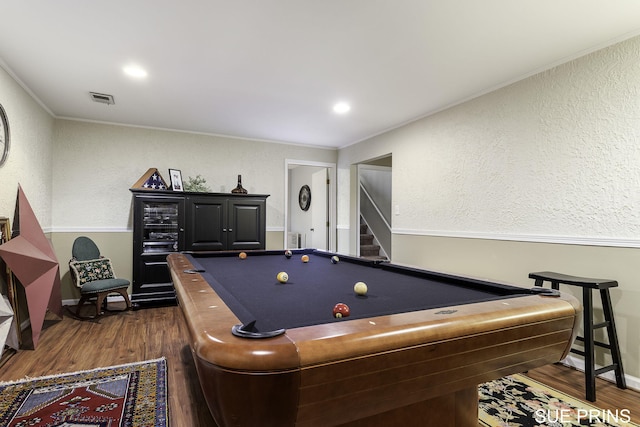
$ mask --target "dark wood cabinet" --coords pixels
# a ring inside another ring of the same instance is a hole
[[[175,294],[165,258],[169,253],[183,251],[206,251],[264,249],[266,237],[266,199],[269,195],[241,195],[217,193],[181,193],[168,191],[131,189],[133,196],[133,279],[132,302],[134,306],[151,305],[159,305],[175,303]]]
[[[266,198],[253,196],[213,197],[203,197],[196,196],[187,198],[187,223],[185,251],[264,249],[265,245]]]

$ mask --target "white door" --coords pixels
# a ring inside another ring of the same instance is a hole
[[[307,247],[324,250],[328,250],[328,186],[327,169],[324,168],[312,174],[312,183],[311,202],[310,206],[312,227],[308,235],[312,238],[307,243]]]

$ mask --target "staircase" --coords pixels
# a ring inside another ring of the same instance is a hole
[[[374,239],[375,239],[374,235],[370,233],[368,225],[361,220],[360,229],[360,257],[369,259],[382,260],[386,260],[386,257],[380,255],[380,246],[374,243]]]

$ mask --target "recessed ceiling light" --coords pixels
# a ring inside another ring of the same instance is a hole
[[[333,108],[333,112],[340,114],[344,114],[350,111],[351,108],[350,105],[345,102],[340,102],[336,104],[335,104]]]
[[[132,77],[137,78],[144,78],[148,75],[147,71],[140,67],[135,65],[124,66],[123,69],[124,73]]]

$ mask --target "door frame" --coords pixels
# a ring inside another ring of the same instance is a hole
[[[329,251],[335,252],[337,247],[337,229],[336,222],[337,218],[336,209],[336,194],[337,168],[336,163],[332,163],[291,159],[285,159],[284,170],[284,224],[283,247],[287,249],[288,243],[288,235],[289,229],[288,225],[291,207],[289,205],[290,194],[289,187],[289,171],[292,166],[302,166],[323,167],[327,169],[329,180],[330,180],[327,198],[329,221],[328,234],[329,232],[328,247]]]

